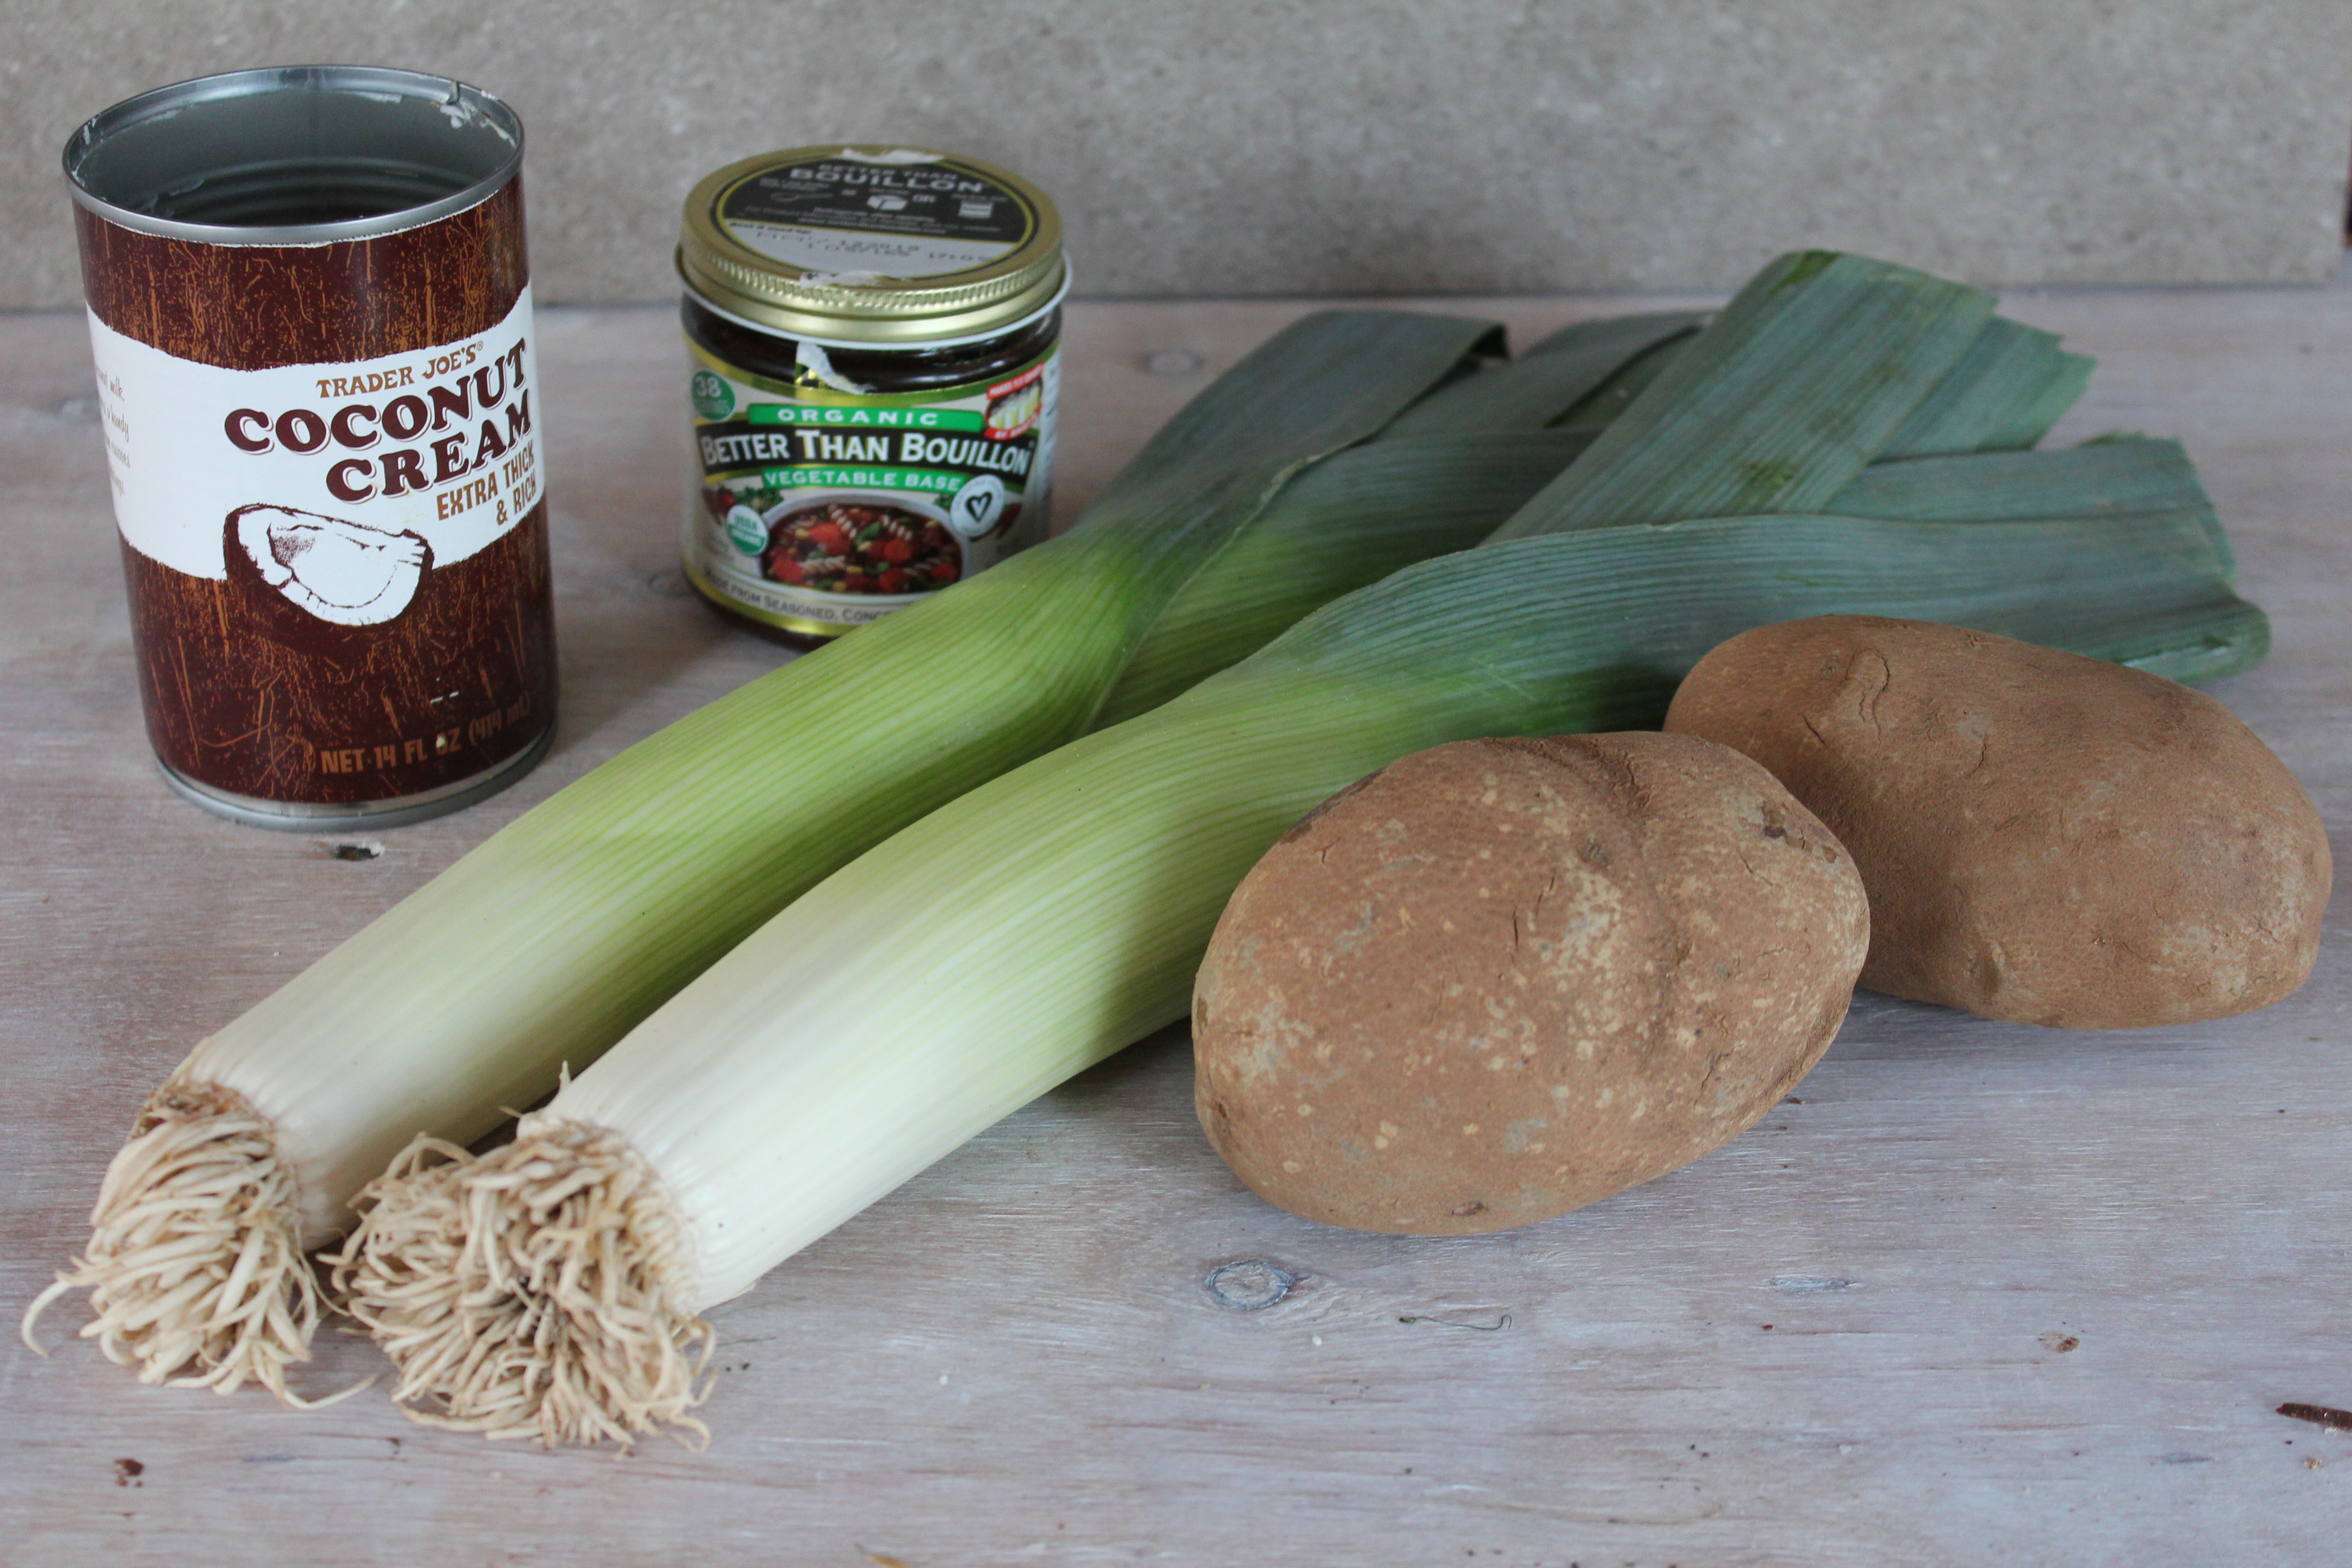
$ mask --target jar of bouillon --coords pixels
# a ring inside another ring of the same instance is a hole
[[[709,175],[688,198],[679,253],[694,463],[682,540],[684,574],[714,605],[793,646],[809,647],[938,593],[1046,534],[1057,398],[1060,303],[1068,285],[1058,215],[1042,192],[1013,174],[959,155],[891,145],[806,147],[743,160]]]

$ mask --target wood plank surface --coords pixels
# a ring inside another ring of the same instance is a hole
[[[1077,1564],[1852,1565],[2309,1563],[2340,1560],[2352,1505],[2352,1436],[2274,1414],[2282,1401],[2352,1407],[2352,1076],[2344,1071],[2352,977],[2340,907],[2314,982],[2273,1010],[2201,1027],[2085,1035],[2000,1025],[1865,994],[1825,1063],[1754,1131],[1699,1163],[1576,1215],[1510,1235],[1433,1241],[1335,1232],[1282,1215],[1238,1186],[1193,1125],[1181,1031],[1149,1041],[1017,1114],[721,1308],[710,1449],[547,1453],[412,1426],[374,1393],[312,1415],[246,1394],[142,1389],[71,1337],[79,1303],[52,1312],[47,1359],[0,1343],[0,1563],[31,1564]],[[167,792],[144,746],[80,317],[0,316],[0,761],[6,781],[0,957],[0,1301],[23,1303],[81,1241],[100,1174],[143,1096],[187,1048],[530,805],[616,750],[786,657],[708,613],[675,570],[680,350],[667,310],[547,310],[541,319],[565,705],[555,751],[516,789],[452,818],[397,830],[281,836],[215,820]],[[2352,289],[2093,291],[2013,295],[2008,307],[2104,362],[2062,441],[2118,427],[2184,437],[2235,533],[2247,592],[2274,617],[2272,661],[2216,689],[2306,782],[2338,840],[2352,812]],[[1304,304],[1171,302],[1072,308],[1061,514],[1066,517],[1187,395]],[[1519,336],[1655,298],[1448,302],[1502,314]],[[365,1342],[328,1335],[304,1386],[329,1391],[381,1365]]]

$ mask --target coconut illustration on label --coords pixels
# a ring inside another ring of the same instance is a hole
[[[227,517],[228,548],[242,554],[264,584],[309,615],[341,626],[372,626],[393,620],[408,607],[431,562],[428,542],[412,531],[391,532],[348,521],[280,506],[255,503],[237,509]]]

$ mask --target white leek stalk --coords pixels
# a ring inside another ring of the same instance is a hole
[[[1416,566],[1326,607],[1240,665],[1138,719],[1085,738],[965,795],[851,863],[762,927],[519,1127],[514,1143],[474,1160],[448,1144],[415,1146],[370,1193],[373,1205],[339,1262],[338,1283],[401,1371],[400,1398],[436,1423],[552,1443],[621,1439],[664,1422],[692,1426],[708,1310],[1031,1098],[1185,1012],[1192,972],[1225,899],[1255,859],[1319,799],[1402,754],[1452,739],[1654,724],[1681,673],[1718,640],[1758,624],[1832,611],[1870,611],[1981,626],[2161,668],[2185,649],[2192,665],[2218,642],[2259,656],[2260,613],[2230,595],[2222,565],[2193,514],[2058,522],[1935,524],[1783,516],[1611,529],[1494,545]]]

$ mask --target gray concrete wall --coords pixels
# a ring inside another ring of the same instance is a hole
[[[214,69],[322,60],[400,64],[465,78],[509,97],[530,127],[530,219],[543,299],[604,301],[667,295],[677,205],[695,177],[728,160],[776,146],[837,139],[933,143],[1009,163],[1053,191],[1067,216],[1083,291],[1093,295],[1469,291],[1728,286],[1778,249],[1815,244],[1857,248],[1989,282],[2315,280],[2336,268],[2352,129],[2352,6],[2340,0],[406,0],[293,5],[243,0],[1,0],[0,307],[55,306],[79,298],[58,150],[82,117],[132,91]]]

